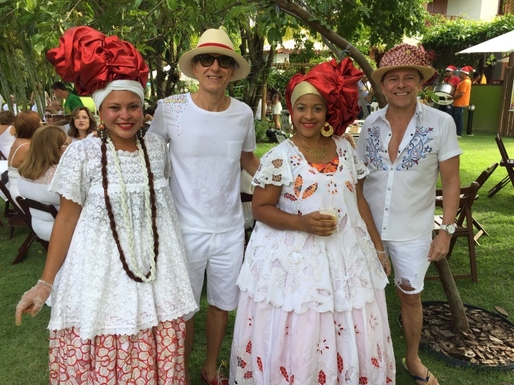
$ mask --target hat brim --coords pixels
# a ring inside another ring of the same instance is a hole
[[[388,72],[392,70],[399,69],[405,69],[409,68],[418,70],[422,76],[422,80],[427,81],[434,75],[435,71],[433,68],[425,66],[407,65],[401,65],[397,66],[381,67],[372,72],[372,76],[373,80],[377,83],[382,82],[383,76]]]
[[[250,72],[250,65],[241,55],[231,50],[230,50],[219,47],[208,46],[210,47],[202,47],[191,50],[182,55],[179,60],[179,67],[182,73],[191,78],[196,79],[197,78],[193,71],[193,59],[196,55],[203,54],[216,54],[230,56],[235,60],[239,67],[240,68],[236,68],[230,81],[236,81],[247,77]]]

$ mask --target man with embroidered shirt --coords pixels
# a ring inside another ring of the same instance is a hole
[[[419,102],[417,96],[425,82],[433,76],[434,70],[428,63],[425,52],[420,48],[406,44],[399,44],[385,53],[378,69],[371,75],[389,101],[386,107],[371,114],[364,122],[357,145],[358,156],[366,163],[370,172],[364,183],[364,195],[369,205],[377,228],[394,267],[394,279],[401,306],[401,313],[406,343],[406,357],[402,360],[405,367],[418,385],[424,384],[435,385],[439,382],[420,360],[419,353],[423,316],[421,297],[425,275],[430,263],[446,257],[454,228],[453,224],[459,203],[460,184],[459,173],[459,157],[461,153],[455,133],[455,125],[450,115]],[[436,183],[440,172],[444,198],[443,225],[437,236],[432,238]]]
[[[462,137],[463,123],[463,110],[469,106],[471,91],[471,87],[472,83],[469,74],[475,70],[469,66],[465,66],[460,69],[459,76],[461,80],[458,84],[453,97],[453,110],[452,114],[455,122],[457,135],[458,137]]]
[[[207,385],[228,385],[228,379],[219,373],[217,361],[228,319],[228,312],[237,308],[239,290],[236,283],[242,262],[244,242],[244,222],[240,197],[240,179],[241,167],[253,176],[258,167],[260,160],[253,154],[256,144],[252,110],[249,106],[225,94],[229,82],[245,78],[251,70],[247,61],[235,51],[228,35],[222,29],[209,29],[202,34],[196,48],[185,53],[179,60],[180,69],[187,76],[198,80],[199,87],[197,92],[171,96],[159,101],[150,129],[164,138],[168,142],[172,167],[170,185],[177,210],[185,246],[190,279],[196,299],[199,304],[205,275],[207,280],[207,299],[209,304],[206,323],[207,353],[200,375],[201,380]],[[185,364],[187,385],[191,383],[187,367],[193,346],[194,314],[186,316]]]

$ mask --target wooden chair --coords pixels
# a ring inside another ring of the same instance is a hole
[[[447,258],[449,261],[456,242],[457,238],[462,237],[466,238],[467,240],[470,268],[470,274],[456,274],[453,278],[471,278],[472,282],[477,282],[476,251],[475,249],[476,245],[474,230],[472,211],[472,207],[477,195],[480,185],[475,181],[469,186],[460,188],[459,212],[455,220],[456,230],[452,237]],[[435,215],[434,220],[434,230],[435,236],[439,232],[439,228],[442,223],[442,215]],[[436,206],[443,207],[443,199],[436,199]],[[442,190],[438,189],[435,196],[442,197]],[[426,279],[438,279],[438,276],[427,276]]]
[[[0,183],[0,191],[2,192],[6,199],[5,203],[4,216],[6,219],[9,227],[11,227],[9,239],[12,239],[14,232],[14,227],[23,227],[28,226],[26,221],[27,219],[24,214],[15,203],[11,196],[10,191],[8,187],[8,171],[6,170],[1,174]]]
[[[497,134],[495,138],[501,157],[500,166],[505,168],[508,174],[488,192],[488,198],[493,196],[510,182],[514,188],[514,159],[509,158],[505,147],[500,134]]]
[[[32,223],[32,215],[31,210],[37,210],[45,212],[51,214],[55,221],[58,211],[53,205],[49,204],[45,204],[31,199],[20,197],[17,197],[17,201],[24,211],[26,212],[29,219],[31,229],[36,235],[36,239],[47,251],[49,242],[40,238],[35,232]]]
[[[26,256],[28,249],[33,242],[33,241],[38,239],[36,235],[33,231],[30,225],[30,217],[14,201],[10,193],[9,189],[6,185],[4,176],[7,172],[6,170],[2,176],[0,183],[0,189],[7,199],[6,206],[8,202],[12,207],[7,214],[8,225],[11,226],[11,232],[10,239],[13,235],[14,227],[28,227],[29,233],[20,247],[16,256],[12,263],[12,264],[16,264],[22,261]]]
[[[499,165],[498,162],[495,162],[480,174],[475,180],[479,185],[479,189],[482,187]],[[474,237],[476,244],[479,245],[478,239],[483,235],[489,235],[482,225],[473,217],[473,224],[477,231]],[[479,196],[477,193],[476,200]]]

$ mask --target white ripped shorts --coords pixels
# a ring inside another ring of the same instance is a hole
[[[414,239],[407,241],[383,241],[384,246],[391,259],[394,271],[394,281],[396,286],[403,292],[407,294],[418,294],[424,289],[424,279],[430,263],[428,259],[428,255],[432,239],[432,232]],[[400,285],[409,286],[413,289],[409,291],[402,289]]]

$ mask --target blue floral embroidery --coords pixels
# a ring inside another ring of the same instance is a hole
[[[371,165],[377,169],[387,170],[388,168],[384,163],[382,157],[383,150],[380,143],[380,131],[379,127],[369,127],[368,130],[368,134],[366,140],[367,143],[366,148],[366,156],[369,161],[368,164]]]
[[[407,170],[415,165],[419,164],[420,159],[425,158],[427,153],[431,153],[433,150],[431,146],[427,144],[434,139],[428,135],[433,132],[433,128],[431,127],[426,128],[417,126],[413,137],[405,149],[406,155],[402,157],[402,162],[397,168],[398,172],[403,169]]]

